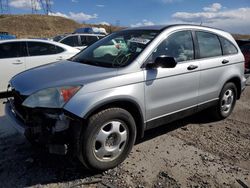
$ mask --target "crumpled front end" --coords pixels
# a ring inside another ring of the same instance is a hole
[[[9,118],[16,129],[23,133],[30,142],[34,144],[45,146],[49,149],[50,153],[61,154],[66,154],[68,150],[69,146],[72,141],[71,137],[72,131],[69,130],[73,121],[78,121],[68,115],[66,115],[63,109],[38,108],[29,108],[22,105],[22,104],[27,97],[22,95],[14,89],[12,89],[12,97],[7,99],[8,101],[5,108],[6,114]]]

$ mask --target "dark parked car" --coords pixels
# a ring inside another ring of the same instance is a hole
[[[249,43],[247,44],[246,44],[240,47],[241,50],[245,58],[245,71],[246,73],[250,73],[250,43]]]
[[[239,47],[241,47],[242,46],[250,43],[250,39],[240,39],[236,40],[236,41]]]

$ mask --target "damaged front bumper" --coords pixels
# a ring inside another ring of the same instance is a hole
[[[5,114],[11,123],[11,124],[19,133],[24,134],[25,130],[25,126],[24,123],[17,118],[16,119],[16,114],[14,110],[12,108],[9,102],[8,101],[5,105]]]
[[[59,109],[55,110],[56,109],[28,109],[22,106],[16,107],[14,100],[9,99],[5,106],[5,112],[13,127],[19,132],[25,135],[28,140],[37,144],[45,146],[48,148],[50,153],[59,154],[67,154],[69,146],[71,142],[71,134],[70,127],[71,121],[75,121],[67,116]]]

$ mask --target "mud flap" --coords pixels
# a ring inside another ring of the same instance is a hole
[[[245,75],[245,76],[247,80],[246,81],[246,86],[250,86],[250,73],[248,74]]]
[[[49,153],[53,154],[62,155],[66,155],[68,152],[68,145],[66,144],[59,144],[61,145],[57,144],[54,144],[52,145],[53,144],[49,145]]]

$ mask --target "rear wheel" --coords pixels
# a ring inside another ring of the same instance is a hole
[[[227,118],[232,112],[234,108],[236,102],[237,96],[237,89],[234,83],[228,82],[230,83],[225,84],[220,94],[219,100],[217,106],[214,107],[213,111],[213,115],[217,120],[221,120]]]
[[[77,143],[77,153],[80,160],[85,166],[91,169],[101,170],[105,170],[116,166],[125,160],[127,156],[130,152],[134,144],[136,136],[136,127],[135,122],[133,118],[130,113],[123,109],[119,108],[109,108],[98,113],[90,117],[87,127],[82,129],[79,139]]]

